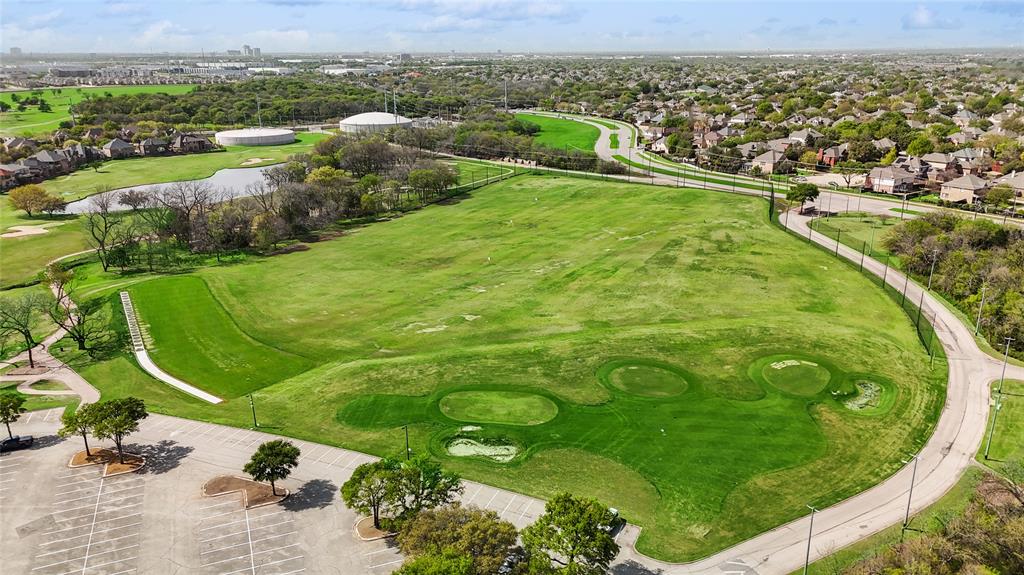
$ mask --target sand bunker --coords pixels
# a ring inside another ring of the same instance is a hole
[[[866,381],[858,381],[856,385],[858,392],[856,396],[844,401],[844,406],[854,411],[876,408],[879,406],[883,391],[883,387],[874,382]]]
[[[251,158],[246,160],[239,165],[244,166],[250,166],[261,163],[266,162],[273,161],[273,158]]]
[[[44,234],[50,232],[47,228],[61,225],[62,221],[58,223],[40,225],[31,225],[11,226],[7,231],[0,235],[3,238],[12,238]]]
[[[457,438],[448,443],[447,450],[450,455],[458,457],[464,457],[481,456],[502,463],[508,462],[515,458],[519,451],[517,446],[509,444],[484,444],[472,439],[464,438]]]

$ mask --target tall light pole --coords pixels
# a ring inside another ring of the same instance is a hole
[[[1002,392],[1003,383],[1005,379],[1005,374],[1008,358],[1008,350],[1012,342],[1015,341],[1015,338],[1009,337],[1005,337],[1006,344],[1004,350],[1004,360],[1001,373],[1000,382],[998,388],[998,392],[1001,396]]]
[[[989,460],[989,453],[994,433],[994,431],[998,414],[1001,409],[1002,401],[1001,394],[997,394],[994,406],[992,421],[990,427],[984,455],[984,459]]]
[[[809,567],[809,562],[813,532],[813,524],[814,516],[817,510],[816,508],[810,505],[806,506],[811,510],[810,521],[807,544],[805,558],[805,565],[803,571],[803,575],[807,575]]]
[[[919,456],[920,455],[916,454],[912,456],[913,465],[911,482],[908,494],[908,498],[905,516],[901,532],[901,539],[902,541],[903,535],[909,524],[910,512],[912,500],[914,485],[916,481],[916,473]],[[910,461],[904,461],[904,463],[910,463]]]
[[[975,334],[977,336],[980,330],[980,322],[981,322],[986,293],[986,288],[987,286],[983,284],[982,289],[982,295],[979,307],[976,323]]]
[[[251,408],[254,428],[258,428],[258,425],[254,403],[253,394],[248,394],[249,401]]]
[[[409,438],[408,425],[402,425],[405,432],[405,440],[406,448],[405,446],[406,455],[406,459],[409,460],[411,456],[411,452],[409,444]]]

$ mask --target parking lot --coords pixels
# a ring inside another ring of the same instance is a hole
[[[128,440],[127,450],[144,456],[147,464],[140,472],[102,479],[100,467],[67,468],[68,459],[83,447],[80,437],[61,440],[55,436],[60,412],[36,412],[15,424],[15,433],[36,435],[34,448],[0,456],[0,545],[4,550],[3,573],[38,575],[115,575],[135,573],[234,575],[280,575],[304,573],[387,575],[399,567],[403,559],[389,540],[362,542],[353,535],[357,516],[340,502],[339,488],[356,466],[374,459],[368,455],[293,439],[303,452],[291,478],[277,484],[292,491],[281,503],[245,510],[238,492],[204,498],[200,489],[207,480],[222,474],[245,475],[240,471],[258,444],[274,437],[269,434],[151,414]],[[521,528],[543,512],[542,501],[467,481],[463,501],[492,509]]]

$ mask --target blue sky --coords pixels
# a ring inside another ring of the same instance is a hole
[[[27,52],[102,52],[223,51],[246,44],[262,47],[265,52],[433,52],[437,51],[574,52],[812,50],[989,47],[1024,47],[1024,1],[988,1],[788,2],[692,1],[431,0],[380,0],[372,3],[337,0],[113,0],[2,0],[1,49],[18,46]]]

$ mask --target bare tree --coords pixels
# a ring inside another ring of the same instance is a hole
[[[20,296],[0,298],[0,333],[17,333],[21,335],[27,348],[30,367],[34,367],[33,349],[39,342],[35,337],[33,331],[36,315],[49,304],[47,297],[41,293],[33,291]]]
[[[274,193],[275,189],[266,181],[259,182],[247,185],[245,189],[245,195],[251,198],[258,207],[261,213],[273,214],[277,214],[277,204]]]
[[[87,302],[80,306],[76,305],[73,299],[73,293],[76,282],[74,271],[62,268],[59,263],[53,263],[46,267],[45,278],[55,296],[55,300],[49,305],[44,305],[43,309],[56,325],[64,329],[67,333],[77,344],[79,350],[85,350],[88,339],[103,330],[98,323],[91,321],[98,307],[94,302]]]
[[[110,249],[112,247],[118,228],[124,223],[121,215],[112,210],[114,202],[113,195],[107,192],[100,192],[90,198],[83,222],[89,236],[87,241],[95,248],[104,271],[108,271],[110,264]]]
[[[163,187],[158,196],[158,201],[165,207],[174,212],[176,219],[175,232],[179,235],[179,239],[185,246],[191,246],[192,240],[192,225],[194,218],[205,215],[215,201],[215,195],[211,185],[198,181],[182,181]]]

